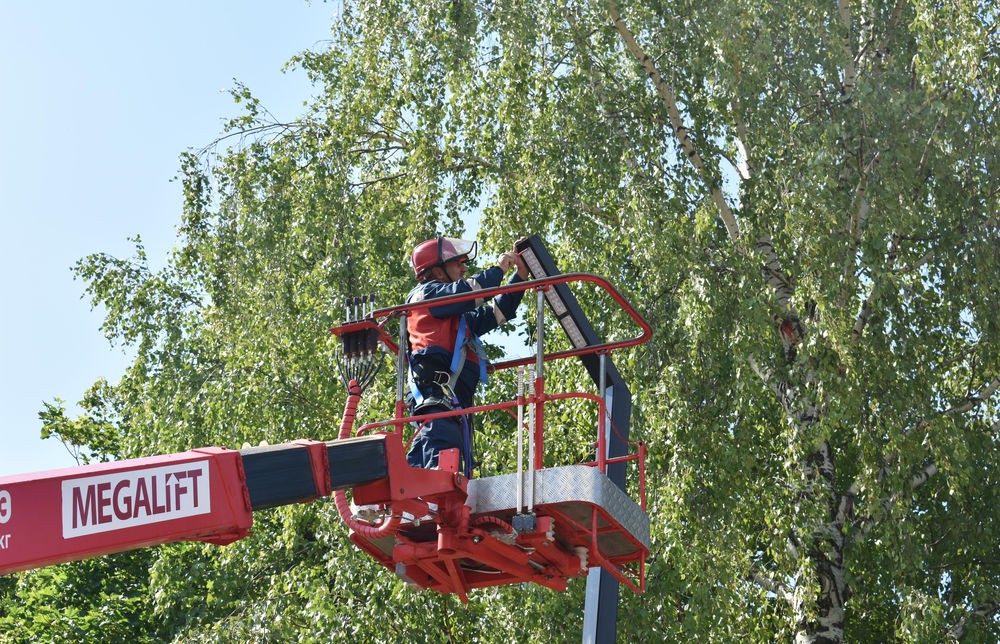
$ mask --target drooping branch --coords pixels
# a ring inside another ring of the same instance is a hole
[[[640,150],[628,133],[619,119],[615,117],[615,111],[607,108],[612,104],[608,91],[594,67],[591,58],[586,53],[587,49],[584,37],[579,35],[580,29],[573,11],[567,10],[566,15],[567,20],[575,36],[574,41],[581,58],[580,66],[586,73],[590,85],[599,101],[599,105],[606,118],[613,125],[613,130],[620,140],[626,142],[631,149]],[[632,170],[641,176],[646,176],[637,160],[630,155],[626,155],[625,162]],[[647,160],[650,164],[658,169],[662,175],[667,175],[666,170],[656,158]]]
[[[217,148],[223,142],[234,139],[238,139],[241,145],[248,139],[255,140],[264,139],[266,135],[270,135],[272,142],[286,135],[298,134],[311,129],[326,133],[326,127],[313,122],[305,120],[290,122],[280,122],[276,121],[258,122],[251,126],[245,126],[218,137],[208,144],[204,146],[197,152],[197,156],[204,157]]]
[[[877,288],[885,278],[876,278],[872,283],[856,318],[852,330],[852,342],[859,342],[870,319],[873,312]],[[898,275],[910,273],[929,261],[933,258],[934,252],[930,251],[916,263],[898,272],[895,265],[900,251],[900,240],[898,235],[894,232],[891,237],[887,255],[888,261],[887,270],[888,274]]]
[[[841,297],[841,304],[845,306],[849,303],[853,290],[855,266],[864,231],[867,226],[871,205],[868,195],[868,189],[874,174],[882,159],[882,151],[875,151],[867,163],[859,163],[858,178],[850,208],[850,223],[847,231],[849,240],[849,252],[846,253],[844,261]],[[858,154],[862,156],[863,148]]]
[[[859,342],[870,319],[873,312],[874,303],[876,295],[876,280],[873,280],[866,297],[855,319],[855,322],[852,328],[852,342],[856,344]],[[898,247],[898,237],[893,233],[888,254],[890,272],[894,266],[896,260]],[[845,300],[844,305],[848,304]]]
[[[473,168],[496,168],[495,164],[480,156],[458,150],[450,150],[446,152],[438,150],[436,155],[443,160],[446,155],[463,162],[446,166],[449,171],[458,172]],[[389,141],[397,145],[380,149],[375,151],[403,150],[408,152],[412,147],[412,143],[407,139],[382,129],[381,131],[369,131],[361,133],[361,137],[367,141],[375,139]]]
[[[990,398],[1000,387],[1000,377],[981,387],[975,392],[971,393],[966,396],[959,402],[941,413],[938,417],[944,417],[967,412],[977,407]],[[928,427],[934,419],[932,418],[924,418],[917,424],[916,429],[919,432]]]
[[[372,186],[382,183],[395,181],[396,180],[405,177],[409,173],[403,172],[399,173],[378,177],[372,179],[353,182],[349,184],[352,188],[358,188],[363,191]]]
[[[852,339],[855,343],[859,341],[872,313],[877,283],[873,283],[856,319],[852,331]],[[931,152],[933,148],[932,144],[936,135],[940,132],[943,125],[945,116],[941,115],[928,137],[919,163],[916,175],[921,186],[924,179]],[[901,270],[901,274],[911,274],[932,260],[935,254],[935,249],[930,249],[920,259]],[[899,250],[899,239],[896,233],[893,234],[888,255],[890,272],[895,272],[895,264]],[[874,168],[880,160],[880,154],[876,154],[863,174],[862,178],[867,181],[866,176],[869,170]]]
[[[935,135],[940,132],[944,123],[946,115],[943,114],[938,120],[927,139],[918,167],[917,176],[920,181],[924,180],[927,167],[932,149],[932,145]]]
[[[905,493],[901,492],[885,497],[879,504],[879,515],[870,514],[855,519],[854,524],[858,529],[857,536],[866,534],[876,522],[906,496],[911,494],[939,472],[937,463],[932,462],[924,466],[913,475]],[[932,418],[925,418],[918,422],[915,428],[918,432],[927,429],[935,419],[968,412],[981,405],[1000,389],[1000,378],[996,378],[965,397],[959,402]],[[859,482],[855,481],[850,487],[842,502],[845,512],[849,512],[853,509],[854,499],[859,489]],[[888,462],[883,468],[882,478],[887,477]],[[999,421],[994,427],[1000,425]]]
[[[708,187],[731,240],[739,246],[743,232],[719,185],[711,181],[704,161],[697,150],[684,123],[673,92],[657,68],[654,61],[641,47],[619,13],[615,0],[608,0],[609,14],[627,48],[647,73],[667,109],[673,132],[686,156]],[[764,233],[757,241],[756,250],[763,262],[762,272],[786,316],[793,321],[797,336],[801,336],[803,331],[798,321],[798,315],[789,305],[794,290],[791,282],[782,270],[770,235]],[[741,123],[737,121],[741,139],[740,146],[748,135]]]

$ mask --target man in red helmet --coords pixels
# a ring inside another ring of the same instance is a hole
[[[472,406],[478,383],[486,381],[486,362],[478,337],[514,318],[523,292],[498,295],[491,303],[473,299],[411,312],[407,320],[410,355],[411,387],[414,414],[427,414]],[[469,277],[467,263],[476,257],[478,242],[440,237],[416,245],[411,257],[411,264],[419,282],[407,297],[407,304],[499,286],[504,275],[516,266],[516,271],[507,282],[514,283],[526,280],[529,275],[528,268],[516,251],[505,252],[497,259],[497,264]],[[466,475],[470,475],[472,466],[470,421],[465,415],[438,419],[425,425],[414,439],[406,460],[411,466],[428,468],[437,466],[439,452],[444,449],[460,447]]]

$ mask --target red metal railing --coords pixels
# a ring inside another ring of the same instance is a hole
[[[582,273],[572,273],[562,275],[527,281],[414,303],[398,305],[377,310],[372,313],[372,318],[385,320],[377,326],[381,328],[389,320],[413,311],[422,310],[454,303],[492,297],[500,294],[530,290],[547,290],[554,285],[578,282],[592,283],[602,288],[626,313],[642,331],[640,335],[626,340],[603,343],[582,348],[559,351],[545,356],[545,361],[549,361],[578,356],[598,354],[638,345],[648,341],[652,335],[652,329],[624,297],[605,279],[592,274]],[[500,362],[492,366],[493,371],[529,364],[535,360],[531,357]],[[394,352],[398,351],[398,346],[390,341],[385,344]]]

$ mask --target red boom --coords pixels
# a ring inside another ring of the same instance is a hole
[[[206,448],[183,453],[0,478],[0,574],[175,541],[198,540],[225,545],[248,534],[252,519],[239,452],[217,448]]]

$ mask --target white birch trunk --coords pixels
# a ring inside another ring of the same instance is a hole
[[[849,592],[844,575],[844,537],[839,514],[832,510],[826,524],[799,527],[800,553],[808,558],[815,575],[813,581],[818,587],[817,594],[800,592],[790,594],[798,629],[796,640],[800,642],[844,642],[844,603]],[[647,73],[668,111],[673,131],[686,157],[706,183],[731,240],[738,249],[743,242],[740,224],[727,202],[719,186],[709,184],[705,164],[684,124],[673,93],[649,55],[640,46],[619,12],[615,0],[608,0],[609,15],[627,48]],[[753,368],[765,378],[780,401],[787,415],[797,426],[801,436],[809,436],[821,416],[816,403],[797,399],[793,392],[801,390],[815,378],[811,366],[796,371],[799,382],[774,382],[774,372],[752,362]],[[794,287],[783,271],[770,236],[765,233],[757,240],[756,253],[761,258],[764,281],[792,324],[796,342],[805,332],[792,306]],[[799,464],[807,476],[802,494],[836,509],[842,503],[833,488],[834,462],[829,443],[825,443],[805,456]],[[844,80],[845,92],[849,97],[855,86],[854,57],[850,57]],[[839,0],[842,17],[848,11],[848,0]]]

